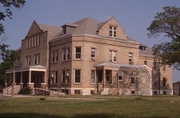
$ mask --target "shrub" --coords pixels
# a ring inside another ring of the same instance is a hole
[[[19,92],[19,94],[32,94],[32,89],[28,87],[23,87],[25,88],[21,88]]]

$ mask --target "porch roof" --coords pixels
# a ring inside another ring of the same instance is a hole
[[[46,72],[46,67],[41,65],[33,65],[35,66],[31,66],[20,68],[15,69],[15,72],[19,72],[32,71],[37,71]],[[13,69],[9,69],[11,70],[6,70],[6,73],[13,73]]]
[[[116,67],[117,68],[122,67],[135,68],[141,68],[146,67],[150,68],[148,66],[144,65],[133,65],[125,64],[121,64],[109,62],[103,62],[105,63],[101,63],[95,66],[98,67]]]

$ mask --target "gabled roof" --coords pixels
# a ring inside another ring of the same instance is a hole
[[[58,32],[62,30],[62,28],[60,27],[47,25],[43,24],[38,24],[37,22],[37,24],[41,30],[51,32],[53,37],[54,36],[58,33]]]

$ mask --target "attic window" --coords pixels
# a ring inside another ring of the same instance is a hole
[[[114,26],[109,26],[109,36],[112,37],[116,37],[117,35],[117,28]]]

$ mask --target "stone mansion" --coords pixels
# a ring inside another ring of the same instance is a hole
[[[169,94],[170,96],[173,92],[172,85],[172,68],[168,66],[159,66],[154,57],[152,49],[127,36],[125,31],[114,17],[102,23],[90,18],[86,18],[72,23],[68,23],[61,26],[52,26],[40,24],[35,21],[32,24],[27,34],[21,43],[21,48],[17,50],[20,52],[20,61],[16,63],[18,66],[15,70],[15,77],[16,85],[21,85],[21,87],[41,88],[64,92],[67,94],[79,94],[83,95],[100,94],[137,95]],[[7,70],[6,73],[12,78],[13,70]]]

